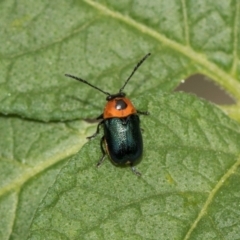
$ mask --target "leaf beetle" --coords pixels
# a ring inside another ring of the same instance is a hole
[[[139,176],[142,174],[136,170],[134,166],[138,161],[141,157],[143,152],[143,143],[141,131],[140,124],[139,114],[147,115],[150,114],[146,111],[140,111],[136,109],[123,91],[125,87],[133,75],[140,66],[150,55],[150,52],[139,61],[128,78],[120,89],[118,93],[114,94],[111,94],[91,84],[85,80],[70,74],[65,74],[65,76],[69,77],[84,83],[101,92],[107,95],[107,102],[105,106],[104,110],[102,114],[95,119],[100,120],[96,132],[91,136],[87,139],[92,139],[98,134],[100,130],[100,126],[103,126],[104,134],[101,140],[100,144],[102,155],[97,165],[99,167],[104,160],[107,154],[108,154],[113,164],[121,166],[130,165],[134,173]]]

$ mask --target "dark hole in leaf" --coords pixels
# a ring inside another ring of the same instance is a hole
[[[228,105],[235,104],[235,103],[234,99],[218,86],[210,79],[204,75],[200,74],[196,74],[191,76],[181,83],[175,90],[176,91],[182,91],[195,94],[200,97],[219,105]]]

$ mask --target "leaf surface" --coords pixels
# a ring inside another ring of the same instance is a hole
[[[240,96],[239,75],[240,3],[236,0],[226,1],[188,0],[124,1],[68,1],[60,0],[56,2],[40,1],[18,3],[4,0],[0,4],[0,64],[0,217],[0,239],[57,239],[102,239],[106,238],[119,239],[238,239],[240,228],[238,223],[239,201],[239,124],[224,114],[218,107],[189,95],[171,93],[182,80],[195,73],[206,74],[236,99],[236,105],[222,108],[230,116],[239,121],[239,102]],[[141,162],[137,167],[142,174],[141,178],[135,177],[128,168],[115,167],[107,160],[98,170],[95,166],[101,154],[99,145],[100,135],[81,149],[87,137],[94,132],[96,126],[85,123],[81,119],[94,118],[102,113],[106,96],[84,84],[65,77],[65,73],[76,75],[111,93],[117,93],[139,60],[149,52],[153,53],[137,71],[124,90],[139,110],[151,111],[150,117],[141,117],[144,141],[144,155]]]

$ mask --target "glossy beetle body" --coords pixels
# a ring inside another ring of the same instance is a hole
[[[135,164],[137,160],[139,160],[142,155],[143,149],[143,144],[139,118],[137,114],[133,114],[126,117],[120,118],[111,118],[105,119],[103,123],[104,129],[104,138],[107,151],[110,157],[114,164],[119,165],[123,165],[127,164],[131,165]]]
[[[101,139],[101,144],[102,156],[97,165],[99,167],[104,160],[107,152],[112,162],[116,165],[129,165],[132,167],[132,171],[138,175],[142,175],[133,167],[138,161],[141,157],[143,152],[143,143],[140,125],[140,122],[138,114],[142,114],[146,115],[150,113],[146,112],[142,112],[137,110],[129,99],[125,97],[127,95],[122,91],[134,73],[143,62],[150,54],[149,53],[137,64],[131,74],[125,82],[123,86],[117,94],[110,94],[82,79],[68,74],[64,74],[67,76],[75,79],[89,85],[94,88],[107,95],[107,102],[103,113],[96,119],[101,120],[97,127],[96,133],[89,137],[88,136],[88,140],[94,137],[99,133],[100,126],[103,126],[104,130],[104,135]]]

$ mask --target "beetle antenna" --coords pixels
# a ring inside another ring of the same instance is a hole
[[[84,83],[92,87],[93,88],[94,88],[105,94],[109,96],[112,95],[110,93],[106,92],[99,88],[91,84],[85,80],[75,76],[69,74],[65,74],[65,76],[69,77]]]
[[[124,84],[119,91],[121,93],[127,84],[128,82],[134,74],[136,71],[140,66],[151,54],[152,53],[149,53],[143,57],[137,64],[128,78],[125,82]]]

